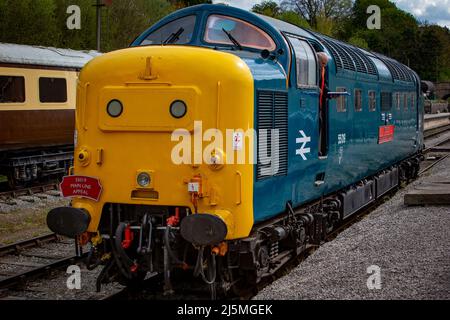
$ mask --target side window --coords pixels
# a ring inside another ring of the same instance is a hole
[[[359,112],[362,111],[362,90],[360,89],[355,89],[354,92],[354,103],[355,111]]]
[[[288,37],[289,40],[294,50],[295,54],[297,75],[297,87],[312,86],[317,86],[317,77],[316,56],[314,51],[308,42],[299,39],[294,37]]]
[[[142,41],[140,45],[163,44],[185,44],[190,42],[192,38],[194,30],[196,19],[196,15],[192,15],[183,17],[168,23],[156,30],[150,34]]]
[[[369,102],[369,111],[371,112],[376,111],[376,95],[375,91],[371,90],[368,92]]]
[[[403,102],[404,106],[404,110],[407,111],[408,111],[408,97],[407,93],[404,93],[403,96],[404,101]]]
[[[0,103],[21,103],[25,102],[25,82],[24,77],[20,76],[4,76],[0,75]]]
[[[347,96],[345,95],[340,95],[336,100],[337,112],[346,112],[347,108]],[[338,92],[345,92],[347,91],[345,87],[337,87],[336,90]]]
[[[41,103],[62,103],[67,101],[67,86],[65,78],[54,78],[41,77],[39,80],[39,97]]]
[[[381,111],[383,112],[390,111],[392,108],[392,93],[390,92],[381,92]]]
[[[415,94],[413,93],[411,93],[411,104],[413,111],[415,108]]]

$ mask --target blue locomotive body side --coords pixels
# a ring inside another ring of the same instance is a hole
[[[255,96],[255,122],[258,129],[265,128],[280,129],[279,150],[280,160],[276,164],[276,170],[270,174],[261,175],[260,158],[255,166],[253,191],[254,222],[262,222],[285,211],[287,202],[291,201],[294,207],[301,205],[348,187],[418,153],[423,147],[423,106],[420,97],[420,79],[411,69],[389,58],[366,51],[274,19],[261,16],[231,7],[214,5],[200,5],[181,10],[163,19],[138,37],[132,45],[140,45],[147,35],[174,20],[190,15],[197,15],[197,21],[189,45],[213,48],[237,55],[248,65],[254,78]],[[263,30],[273,39],[277,48],[269,59],[262,57],[260,50],[249,48],[238,50],[226,45],[212,45],[204,41],[204,26],[210,14],[218,14],[243,20]],[[328,100],[326,108],[326,129],[319,125],[320,70],[315,56],[316,82],[311,86],[297,86],[297,73],[296,54],[291,41],[293,37],[314,48],[326,53],[330,59],[327,65],[327,86],[329,91],[346,91],[350,95]],[[319,130],[326,130],[326,152],[319,157]],[[383,142],[383,129],[394,130],[393,137]]]

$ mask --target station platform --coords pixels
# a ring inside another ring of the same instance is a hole
[[[412,194],[425,185],[437,182],[447,184],[450,189],[450,157],[440,162],[414,182],[394,194],[391,198],[365,217],[342,232],[333,240],[322,245],[304,261],[287,275],[275,281],[260,292],[254,299],[319,299],[440,299],[450,299],[450,206],[429,205],[409,206],[405,205],[405,195]]]

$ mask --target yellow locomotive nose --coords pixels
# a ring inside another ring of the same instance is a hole
[[[130,48],[106,54],[91,61],[80,74],[76,124],[78,133],[77,154],[84,156],[75,161],[74,174],[98,178],[102,186],[102,192],[98,201],[82,198],[73,199],[73,206],[88,211],[91,218],[87,231],[97,232],[105,205],[121,204],[143,208],[179,207],[187,208],[189,213],[203,213],[220,219],[224,225],[216,224],[221,231],[226,230],[226,240],[248,236],[253,224],[253,165],[248,161],[239,164],[228,159],[237,159],[238,150],[225,148],[233,141],[225,141],[227,129],[245,131],[254,127],[254,81],[249,68],[242,59],[234,55],[210,49],[178,46],[151,46]],[[224,141],[221,147],[211,147],[212,139],[207,133],[209,129],[222,133]],[[252,141],[247,140],[243,151],[249,154],[253,151]],[[201,190],[195,190],[194,176],[201,180]],[[229,163],[220,163],[226,158]]]

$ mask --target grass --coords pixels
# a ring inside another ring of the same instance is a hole
[[[0,183],[5,182],[9,181],[8,180],[6,176],[0,175]]]

